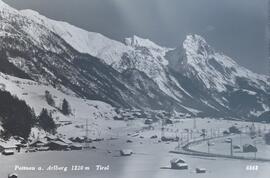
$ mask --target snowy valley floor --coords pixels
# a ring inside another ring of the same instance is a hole
[[[90,146],[94,146],[98,149],[79,151],[71,151],[51,152],[22,153],[12,156],[0,156],[0,174],[6,177],[9,172],[17,172],[20,178],[38,177],[41,178],[73,178],[77,177],[84,178],[92,177],[97,178],[153,178],[180,177],[187,178],[191,177],[224,178],[240,178],[238,177],[252,178],[256,177],[261,178],[267,178],[270,172],[269,169],[270,163],[252,161],[236,160],[217,158],[210,158],[172,154],[168,152],[176,148],[178,142],[158,142],[158,139],[149,139],[154,134],[160,136],[160,130],[157,125],[155,130],[141,130],[140,121],[135,121],[122,128],[115,128],[110,136],[102,142],[93,142]],[[252,123],[221,120],[197,119],[197,130],[204,128],[210,130],[215,128],[226,129],[234,124],[245,126]],[[63,166],[68,168],[67,172],[63,171],[14,171],[15,165],[21,166],[36,167],[40,166],[45,169],[51,165]],[[175,134],[174,129],[191,129],[193,126],[193,119],[187,119],[166,128],[167,132],[164,134]],[[189,166],[189,170],[181,170],[161,169],[168,167],[172,158],[183,158]],[[119,149],[133,149],[134,155],[126,157],[121,157],[119,153]],[[81,165],[92,169],[85,171],[71,171],[72,165]],[[202,167],[207,169],[207,174],[196,174],[194,170],[198,167]],[[96,171],[96,165],[110,166],[109,171]],[[258,167],[258,171],[248,171],[246,168],[253,165]],[[268,130],[269,126],[265,124],[256,124],[256,127],[264,128]],[[204,145],[195,149],[206,151]],[[114,135],[117,139],[107,139]],[[127,140],[131,140],[133,143],[127,143]],[[114,121],[118,123],[123,121]],[[125,125],[125,123],[119,124],[120,125]],[[217,148],[220,146],[217,143]]]

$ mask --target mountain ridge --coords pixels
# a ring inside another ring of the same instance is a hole
[[[162,47],[148,39],[143,39],[135,35],[120,42],[108,38],[101,34],[84,30],[67,23],[50,19],[32,10],[22,10],[18,11],[1,2],[0,6],[0,26],[1,50],[5,57],[0,58],[1,63],[6,62],[27,75],[33,80],[46,83],[59,88],[69,88],[80,96],[105,101],[117,107],[135,107],[156,109],[173,110],[190,113],[194,115],[217,116],[250,117],[254,117],[270,109],[266,100],[270,95],[270,90],[267,76],[257,74],[239,65],[232,59],[215,51],[200,35],[188,35],[183,43],[175,48]],[[238,102],[233,98],[249,98],[249,104]],[[9,73],[15,75],[20,75],[13,71],[11,66]]]

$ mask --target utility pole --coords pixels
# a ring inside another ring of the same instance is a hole
[[[170,117],[169,119],[175,118],[174,117],[174,106],[173,102],[171,102],[168,109]]]
[[[196,129],[196,118],[194,116],[193,121],[193,129]]]
[[[180,149],[180,139],[179,137],[178,144],[177,148]]]
[[[183,133],[181,131],[180,134],[181,146],[183,143]]]
[[[230,138],[230,155],[233,156],[233,147],[232,138]]]
[[[89,132],[88,123],[88,119],[86,119],[85,132],[86,132],[85,139],[85,147],[86,149],[90,148],[89,141]]]
[[[165,128],[164,127],[165,124],[164,121],[165,123],[164,118],[162,118],[161,123],[161,137],[162,139],[165,135],[164,132]]]
[[[76,118],[76,109],[75,108],[73,109],[74,121]]]
[[[254,140],[254,145],[257,150],[257,142],[258,141]],[[256,159],[256,155],[257,151],[255,151],[254,154],[255,159]]]
[[[242,144],[242,132],[239,133],[240,137],[240,147]]]
[[[210,143],[209,139],[207,143],[208,147],[208,155],[210,152]]]

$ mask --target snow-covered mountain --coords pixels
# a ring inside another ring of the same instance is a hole
[[[169,64],[164,58],[165,54],[170,49],[161,47],[147,39],[143,39],[136,36],[130,38],[126,38],[123,43],[108,38],[98,33],[89,32],[69,24],[65,22],[61,22],[49,19],[32,10],[22,10],[21,13],[26,17],[31,19],[37,23],[48,28],[65,40],[71,46],[78,51],[82,53],[86,53],[96,57],[100,59],[107,64],[113,67],[116,71],[122,72],[128,69],[134,68],[139,70],[145,73],[149,77],[156,81],[162,91],[168,94],[172,97],[174,97],[170,90],[163,81],[167,79],[163,69],[163,65]]]
[[[188,35],[182,46],[178,49],[169,52],[167,55],[170,61],[170,67],[176,71],[181,72],[190,77],[194,77],[197,76],[203,83],[207,89],[213,89],[220,92],[227,90],[226,85],[235,85],[237,77],[240,78],[248,78],[256,84],[256,87],[265,90],[267,89],[267,77],[263,75],[259,75],[239,65],[233,60],[227,56],[219,53],[215,52],[213,48],[207,44],[207,43],[201,36],[195,35]]]
[[[248,116],[252,117],[260,114],[266,110],[269,110],[269,101],[270,87],[268,79],[269,77],[257,74],[239,65],[229,57],[223,54],[216,52],[201,36],[195,35],[188,35],[183,43],[179,48],[169,51],[166,55],[166,57],[169,61],[169,68],[171,69],[172,75],[176,77],[181,85],[193,96],[194,96],[202,102],[219,111],[231,112],[231,114]]]
[[[49,84],[62,91],[66,89],[73,91],[78,96],[103,101],[118,107],[132,107],[170,110],[173,109],[194,114],[218,116],[251,117],[257,116],[270,109],[267,99],[270,95],[269,83],[266,76],[257,74],[239,65],[229,57],[217,52],[201,37],[197,35],[188,35],[183,44],[174,49],[163,47],[149,40],[135,36],[125,39],[121,42],[110,39],[101,34],[87,31],[67,23],[50,19],[32,10],[18,10],[11,8],[0,0],[0,64],[0,71],[7,74]]]
[[[17,11],[4,5],[0,7],[1,42],[0,40],[1,51],[0,49],[2,67],[1,71],[9,74],[34,80],[40,82],[50,84],[60,89],[64,88],[68,88],[74,91],[78,96],[107,102],[115,106],[128,107],[142,107],[160,109],[170,102],[171,99],[167,97],[151,79],[142,72],[137,72],[136,75],[143,75],[144,81],[134,81],[142,83],[150,89],[149,91],[142,90],[139,85],[129,85],[129,79],[122,73],[116,70],[99,59],[88,54],[84,54],[76,50],[62,38],[53,31],[52,27],[44,25],[27,17],[23,12]],[[105,40],[101,40],[100,44],[109,45],[109,39]],[[112,47],[118,47],[111,43]],[[125,69],[126,72],[131,69]],[[152,93],[156,93],[154,96]]]

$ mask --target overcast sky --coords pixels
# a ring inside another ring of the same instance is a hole
[[[33,9],[48,17],[58,20],[63,20],[90,31],[99,32],[111,38],[121,41],[126,37],[137,35],[144,38],[148,38],[153,41],[161,45],[171,47],[179,46],[187,34],[194,33],[201,35],[216,49],[223,52],[234,59],[240,64],[257,72],[266,74],[270,69],[268,69],[266,41],[265,39],[267,20],[267,0],[3,0],[17,9]]]

